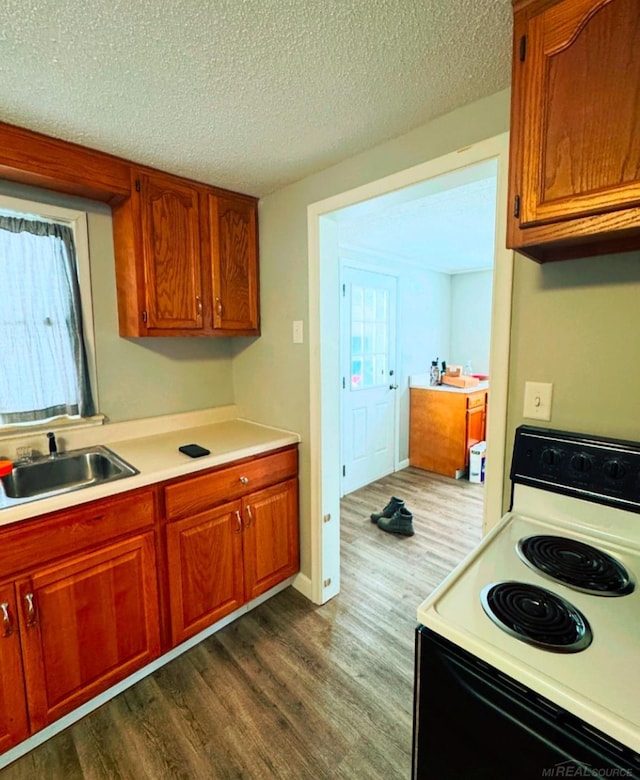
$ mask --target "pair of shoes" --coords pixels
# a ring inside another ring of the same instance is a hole
[[[389,518],[383,517],[378,521],[378,528],[384,531],[405,536],[413,536],[415,532],[413,526],[413,515],[403,504]]]
[[[398,508],[406,506],[403,499],[392,496],[389,502],[380,513],[371,513],[370,518],[372,523],[378,523],[381,518],[391,518]]]

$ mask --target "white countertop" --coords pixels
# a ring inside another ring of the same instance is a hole
[[[176,477],[185,475],[243,458],[300,442],[298,434],[238,419],[199,423],[198,414],[187,417],[192,426],[164,430],[164,417],[145,421],[135,421],[130,425],[121,424],[117,432],[126,434],[135,431],[134,437],[115,440],[106,432],[108,426],[92,429],[96,444],[103,444],[137,469],[139,474],[100,485],[71,491],[55,496],[10,506],[0,493],[0,526],[41,515],[59,509],[66,508]],[[196,443],[210,450],[210,455],[197,458],[190,458],[177,450],[180,445]]]
[[[410,388],[430,390],[444,392],[469,393],[489,389],[489,381],[481,381],[476,385],[472,387],[457,387],[444,384],[435,386],[430,384],[428,375],[420,375],[410,377]]]

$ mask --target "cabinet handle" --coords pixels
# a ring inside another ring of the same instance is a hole
[[[249,480],[249,478],[245,476],[240,476],[239,481],[244,485],[248,484]]]
[[[236,534],[240,534],[242,531],[242,519],[239,511],[237,510],[236,509],[235,514],[237,521],[237,525]]]
[[[222,316],[222,303],[220,297],[216,297],[216,309],[218,316]]]
[[[202,301],[200,296],[196,296],[197,312],[197,316],[199,319],[202,315]]]
[[[27,603],[27,615],[26,624],[28,628],[34,627],[37,623],[36,612],[34,602],[34,593],[27,593],[25,596],[25,600]]]
[[[250,505],[246,505],[246,513],[248,517],[248,521],[246,524],[245,528],[247,528],[247,529],[251,527],[253,523],[253,518]]]
[[[7,637],[11,636],[13,632],[13,628],[11,618],[9,612],[9,606],[8,602],[0,603],[0,610],[2,611],[3,637]]]

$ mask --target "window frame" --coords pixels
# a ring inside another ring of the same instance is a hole
[[[72,228],[76,252],[78,277],[88,373],[96,410],[96,416],[88,418],[61,417],[42,422],[25,423],[17,425],[0,425],[0,437],[17,433],[28,433],[60,426],[68,427],[77,426],[84,426],[89,423],[101,424],[104,418],[100,413],[97,373],[90,259],[88,221],[88,215],[86,211],[64,207],[58,205],[30,199],[11,196],[0,193],[0,212],[9,216],[25,214],[40,217],[45,220],[62,223]]]

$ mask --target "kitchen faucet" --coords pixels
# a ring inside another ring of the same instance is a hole
[[[49,447],[49,457],[53,458],[57,456],[58,454],[57,446],[54,432],[49,432],[45,435],[47,435]]]

